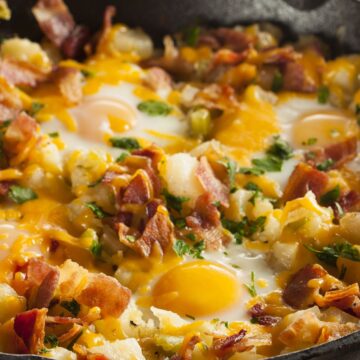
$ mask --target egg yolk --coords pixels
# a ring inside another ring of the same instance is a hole
[[[357,132],[357,126],[352,116],[344,111],[338,110],[333,110],[329,111],[325,111],[307,114],[302,117],[294,124],[293,131],[293,139],[296,146],[300,147],[309,145],[309,139],[314,139],[313,145],[320,146],[325,146],[340,142],[356,134]]]
[[[204,260],[199,260],[176,266],[161,277],[153,288],[153,305],[157,307],[175,312],[181,315],[203,316],[213,314],[229,307],[236,302],[239,296],[240,286],[235,276],[232,272],[222,265]]]

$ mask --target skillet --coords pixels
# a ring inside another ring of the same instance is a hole
[[[171,33],[195,24],[224,25],[231,25],[239,23],[249,23],[259,21],[271,21],[282,25],[289,39],[294,38],[296,34],[318,34],[325,38],[331,46],[335,54],[354,52],[360,52],[360,30],[357,19],[360,19],[360,0],[180,0],[120,0],[73,0],[66,1],[78,23],[86,24],[93,30],[99,29],[102,21],[102,14],[106,5],[111,4],[115,5],[118,11],[116,20],[123,22],[131,26],[140,26],[148,33],[159,42],[164,34]],[[272,358],[278,360],[333,360],[337,359],[348,360],[360,359],[360,331],[331,342],[305,350]],[[37,40],[42,36],[31,13],[31,8],[35,0],[10,0],[9,4],[13,12],[12,21],[0,23],[0,36],[5,37],[16,34]],[[0,353],[0,360],[20,360],[45,359],[38,356],[18,355],[12,355]]]

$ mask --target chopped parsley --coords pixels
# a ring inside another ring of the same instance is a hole
[[[183,34],[183,38],[185,42],[188,46],[194,47],[197,45],[201,29],[197,26],[193,27],[191,27],[187,29],[184,30]]]
[[[62,301],[60,304],[61,306],[69,312],[75,317],[79,314],[80,310],[80,305],[77,301],[73,299],[74,300],[68,301]]]
[[[172,220],[174,224],[178,229],[182,229],[186,228],[186,222],[184,218],[177,218],[179,219],[174,219]]]
[[[51,348],[57,347],[59,343],[57,336],[52,334],[48,334],[50,335],[46,335],[44,339],[45,344],[49,344]]]
[[[48,133],[48,137],[49,136],[53,138],[55,138],[59,137],[59,132],[50,132],[52,133]]]
[[[224,165],[227,172],[228,177],[229,181],[229,185],[231,190],[234,189],[235,185],[235,178],[237,171],[238,171],[236,162],[228,158],[223,158],[225,159],[218,161],[223,165]]]
[[[282,90],[283,86],[283,76],[280,71],[276,71],[276,74],[275,72],[274,76],[271,89],[274,92],[278,92]]]
[[[267,153],[267,154],[282,160],[286,160],[290,159],[293,155],[293,150],[288,142],[287,142],[278,136],[276,136],[275,135],[273,144],[268,148]]]
[[[351,244],[347,242],[341,242],[343,243],[338,243],[328,246],[323,247],[320,251],[308,245],[304,245],[306,248],[308,250],[316,255],[318,259],[331,266],[336,266],[337,258],[344,258],[356,262],[360,262],[360,253],[358,249]]]
[[[48,353],[51,351],[45,347],[44,347],[39,350],[39,354],[43,354]]]
[[[326,171],[330,169],[334,164],[334,161],[330,158],[323,161],[323,162],[318,164],[316,167],[319,171]]]
[[[9,192],[8,194],[10,199],[14,201],[14,202],[18,204],[22,204],[28,201],[32,200],[37,199],[37,195],[32,189],[24,187],[17,185],[13,185],[9,188]]]
[[[169,193],[166,189],[162,192],[162,193],[165,198],[167,206],[170,209],[172,209],[180,213],[181,213],[182,209],[182,204],[189,200],[189,198],[185,197],[179,197]]]
[[[192,247],[188,245],[185,241],[181,240],[176,240],[173,246],[173,249],[178,256],[190,255],[194,258],[198,259],[202,259],[202,253],[205,249],[205,243],[204,241],[200,241],[194,244]]]
[[[140,145],[137,139],[129,137],[113,137],[109,140],[112,146],[112,147],[124,149],[129,150],[135,150],[140,148]]]
[[[123,162],[130,154],[128,152],[124,152],[122,153],[116,158],[116,162]]]
[[[91,78],[95,76],[95,72],[85,69],[82,69],[81,71],[82,75],[86,78]]]
[[[244,285],[247,289],[250,295],[253,297],[257,296],[257,293],[255,285],[255,275],[253,271],[251,273],[251,280],[250,284],[244,284]]]
[[[167,116],[172,110],[172,109],[169,105],[164,102],[152,100],[147,100],[149,101],[144,101],[138,104],[137,109],[140,111],[145,113],[150,116]]]
[[[253,167],[254,168],[246,167],[242,167],[238,169],[238,172],[242,174],[248,175],[252,175],[257,176],[261,175],[265,173],[265,171],[259,168]]]
[[[253,159],[252,162],[253,166],[265,172],[277,172],[281,171],[282,167],[282,161],[280,158],[273,156],[266,156],[265,158],[259,159]]]
[[[328,87],[326,86],[321,86],[318,90],[317,96],[319,104],[326,104],[328,101],[330,96],[330,92]]]
[[[340,196],[340,189],[339,185],[336,185],[333,189],[324,194],[320,197],[320,204],[323,206],[330,206],[334,204],[338,199]]]
[[[317,143],[318,139],[314,137],[312,137],[306,140],[307,141],[302,142],[302,145],[307,146],[315,145]]]
[[[136,241],[136,240],[135,236],[131,235],[126,235],[125,237],[127,241],[129,241],[131,243],[135,243]]]
[[[241,244],[244,237],[250,238],[252,236],[257,232],[261,232],[264,230],[264,226],[266,221],[266,216],[262,216],[252,221],[245,217],[239,222],[234,221],[223,218],[222,221],[222,226],[233,234],[234,237],[237,244]]]
[[[30,109],[28,111],[29,115],[32,116],[36,115],[37,113],[43,109],[45,105],[39,102],[33,102],[31,105]]]
[[[249,202],[253,205],[255,205],[255,203],[256,199],[262,196],[262,191],[259,186],[252,182],[250,182],[246,184],[244,188],[247,190],[253,191],[254,193],[250,199],[249,198]]]
[[[102,247],[102,246],[97,239],[94,239],[90,248],[91,253],[96,257],[99,257],[101,255]]]
[[[86,203],[86,205],[94,214],[98,219],[102,219],[108,215],[103,209],[94,202],[88,202],[90,203]]]

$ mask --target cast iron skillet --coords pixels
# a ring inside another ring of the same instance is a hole
[[[284,25],[288,38],[294,38],[296,34],[319,34],[326,38],[331,45],[336,54],[354,51],[360,52],[360,27],[358,23],[360,16],[360,0],[117,0],[65,0],[68,4],[77,21],[91,27],[94,31],[100,28],[104,7],[109,4],[115,4],[118,10],[117,19],[131,26],[140,26],[158,41],[165,34],[177,31],[193,24],[226,25],[268,20]],[[360,331],[331,342],[298,352],[272,358],[278,360],[351,360],[360,359]],[[12,21],[0,23],[0,36],[9,36],[14,34],[39,40],[41,34],[31,13],[31,7],[35,0],[7,0],[13,11]],[[22,360],[45,359],[37,356],[8,355],[0,353],[0,360]]]

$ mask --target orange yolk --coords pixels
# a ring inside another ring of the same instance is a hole
[[[341,110],[333,110],[329,111],[325,111],[307,114],[299,119],[293,126],[293,140],[296,147],[302,147],[310,138],[316,138],[315,146],[325,146],[340,142],[356,134],[357,132],[357,126],[352,116]]]
[[[156,284],[153,290],[153,305],[157,307],[175,312],[183,316],[187,314],[194,316],[201,316],[213,314],[220,311],[228,308],[237,301],[239,294],[240,286],[234,274],[225,267],[219,264],[204,260],[198,260],[176,266],[161,277]]]

